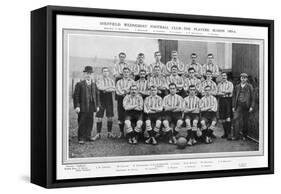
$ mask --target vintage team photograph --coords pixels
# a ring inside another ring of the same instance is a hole
[[[212,153],[224,153],[228,157],[233,153],[240,154],[261,151],[262,145],[262,124],[260,120],[260,88],[259,77],[262,70],[263,61],[261,55],[263,46],[253,40],[245,40],[226,38],[151,35],[126,33],[100,33],[93,31],[89,31],[66,29],[64,33],[64,57],[67,73],[65,79],[67,84],[66,88],[67,118],[67,141],[65,150],[69,159],[87,158],[141,156],[160,156],[180,155],[187,157]]]

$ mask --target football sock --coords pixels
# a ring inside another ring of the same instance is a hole
[[[102,122],[97,122],[97,133],[101,133],[102,126]]]
[[[107,122],[108,132],[111,132],[112,131],[112,127],[113,123],[112,121],[109,121]]]

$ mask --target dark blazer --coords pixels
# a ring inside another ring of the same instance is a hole
[[[245,87],[246,93],[246,104],[248,108],[252,107],[253,109],[255,105],[254,96],[254,92],[253,94],[254,90],[253,87],[250,83],[246,83]],[[241,87],[240,89],[240,83],[236,85],[233,92],[232,106],[233,108],[237,108],[237,104],[239,96],[240,91]]]
[[[92,81],[91,84],[92,94],[90,98],[92,98],[91,104],[90,101],[88,93],[86,80],[84,80],[79,82],[78,82],[75,87],[75,90],[73,96],[74,108],[80,107],[80,112],[96,112],[98,106],[99,108],[100,104],[100,100],[96,83]]]

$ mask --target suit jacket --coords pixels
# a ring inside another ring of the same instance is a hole
[[[246,100],[246,104],[248,108],[252,107],[253,109],[255,105],[254,96],[254,92],[253,87],[250,83],[246,83],[245,87],[246,93],[245,92]],[[236,85],[233,92],[232,106],[233,108],[237,108],[239,95],[241,89],[240,84],[240,83]]]
[[[96,83],[92,81],[91,84],[92,95],[88,95],[87,85],[86,80],[85,80],[78,82],[75,87],[75,90],[73,96],[74,108],[80,107],[80,112],[96,112],[98,106],[99,108],[100,104],[100,100]]]

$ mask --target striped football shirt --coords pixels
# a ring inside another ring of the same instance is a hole
[[[171,67],[175,65],[178,67],[178,72],[179,74],[183,74],[185,70],[185,64],[178,59],[176,60],[172,60],[167,62],[166,65],[166,75],[170,75],[171,73]]]
[[[212,111],[217,112],[218,104],[217,105],[217,100],[214,96],[210,95],[209,96],[205,96],[201,98],[200,103],[200,107],[201,111],[205,112],[204,111],[204,110],[201,109],[211,108],[211,110],[206,110],[208,111]]]
[[[180,96],[176,94],[174,95],[168,94],[168,95],[164,97],[163,101],[163,105],[165,109],[168,108],[182,108],[183,100],[184,99]]]
[[[183,105],[184,111],[190,112],[189,111],[189,110],[196,109],[196,110],[192,112],[195,113],[199,113],[200,105],[199,107],[200,103],[200,98],[196,97],[198,96],[192,96],[190,95],[186,97],[185,96]]]
[[[161,97],[157,95],[153,96],[151,95],[147,97],[146,96],[144,103],[144,112],[147,113],[152,109],[154,109],[160,112],[161,110],[162,112],[163,106],[163,101]]]
[[[131,66],[127,63],[122,63],[120,62],[114,65],[113,74],[116,78],[116,76],[121,76],[123,73],[123,68],[127,67],[128,68],[131,70]]]
[[[115,84],[114,80],[109,77],[101,77],[101,78],[97,80],[97,87],[99,90],[114,89],[115,89]]]
[[[149,90],[148,89],[148,81],[144,79],[140,79],[135,82],[135,83],[137,86],[139,94],[140,93],[146,95],[148,95]]]
[[[200,90],[201,80],[199,80],[199,79],[195,77],[193,78],[189,77],[189,78],[184,79],[184,88],[185,90],[189,90],[189,86],[192,85],[194,85],[198,91]]]
[[[232,97],[233,91],[233,86],[232,82],[231,82],[227,80],[225,81],[221,81],[218,85],[218,92],[219,94],[224,93],[226,93],[222,96],[225,97]]]
[[[133,79],[129,78],[124,78],[119,80],[118,79],[116,86],[116,94],[119,95],[124,95],[128,93],[131,86],[131,85],[135,84],[135,81]]]
[[[204,90],[206,86],[210,86],[211,87],[211,91],[209,92],[213,95],[216,95],[217,93],[217,86],[215,82],[211,80],[203,80],[205,81],[201,82],[201,86],[200,87],[202,95],[205,95],[205,91]]]
[[[129,94],[125,96],[123,100],[123,106],[125,110],[130,110],[131,108],[129,107],[136,106],[137,106],[138,110],[143,110],[143,98],[138,94],[134,95],[134,96],[130,94]],[[133,110],[135,110],[134,108]]]
[[[154,75],[150,77],[149,76],[148,83],[149,88],[154,85],[155,87],[156,85],[157,89],[165,89],[167,88],[167,84],[166,79],[164,76],[160,75]]]
[[[203,75],[206,75],[207,70],[211,70],[212,71],[212,75],[216,77],[219,75],[219,69],[218,65],[214,64],[204,64],[203,67]]]
[[[147,64],[143,63],[137,63],[133,66],[132,71],[135,76],[138,75],[139,75],[140,70],[144,69],[146,72],[147,75],[149,71],[149,66]]]
[[[165,65],[161,62],[155,62],[151,64],[150,65],[148,71],[148,73],[153,74],[154,72],[154,68],[155,66],[159,66],[160,68],[161,75],[162,74],[164,74],[165,70]]]
[[[186,71],[187,73],[189,68],[194,68],[195,72],[195,74],[197,77],[201,77],[203,73],[203,68],[201,64],[197,63],[190,63],[192,64],[187,64],[186,67]]]
[[[184,81],[183,77],[182,77],[178,75],[174,76],[175,75],[171,75],[166,78],[168,87],[170,83],[175,83],[177,88],[180,89],[184,87]]]

